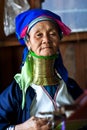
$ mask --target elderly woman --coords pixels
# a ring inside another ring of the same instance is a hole
[[[59,45],[60,41],[63,36],[63,35],[67,35],[70,33],[70,29],[62,22],[60,16],[57,15],[50,11],[42,9],[32,9],[22,13],[17,16],[15,21],[16,27],[16,34],[19,41],[22,45],[26,45],[26,49],[24,50],[23,63],[20,74],[16,74],[13,81],[9,87],[0,95],[0,129],[3,130],[49,130],[51,129],[51,125],[49,125],[49,119],[47,115],[45,116],[40,114],[40,112],[45,112],[54,111],[56,110],[63,105],[67,104],[68,105],[73,104],[74,102],[83,92],[80,87],[79,87],[75,81],[68,77],[68,74],[66,69],[63,64],[61,56],[59,49]]]

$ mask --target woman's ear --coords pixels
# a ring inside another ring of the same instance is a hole
[[[29,34],[26,34],[25,39],[25,43],[28,49],[30,50],[30,38]]]
[[[25,40],[27,43],[29,41],[30,37],[28,33],[26,33]]]
[[[26,41],[26,43],[25,43],[29,51],[30,49],[30,41]]]

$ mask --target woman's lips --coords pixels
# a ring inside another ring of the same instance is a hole
[[[53,47],[42,47],[42,49],[51,49]]]

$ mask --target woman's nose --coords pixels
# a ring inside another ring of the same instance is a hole
[[[50,42],[50,38],[49,35],[45,34],[43,37],[43,43],[49,43]]]

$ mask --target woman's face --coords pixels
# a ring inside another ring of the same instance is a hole
[[[59,45],[60,38],[58,34],[58,30],[57,28],[52,22],[48,21],[41,21],[34,25],[34,28],[33,26],[29,33],[29,39],[27,43],[25,44],[29,47],[27,48],[31,48],[32,51],[36,54],[40,56],[50,56],[57,53]]]

